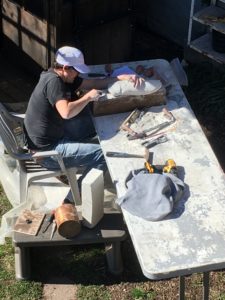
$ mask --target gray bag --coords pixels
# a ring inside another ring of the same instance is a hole
[[[133,176],[131,180],[127,182],[128,189],[125,195],[116,201],[118,205],[132,214],[150,221],[156,221],[161,220],[170,213],[172,212],[173,208],[175,202],[181,199],[184,189],[184,184],[182,180],[173,175],[169,173],[157,174],[155,173],[151,174],[141,172]]]

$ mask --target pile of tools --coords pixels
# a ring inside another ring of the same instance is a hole
[[[107,157],[136,158],[144,158],[145,162],[144,166],[149,173],[154,173],[156,169],[150,162],[150,154],[149,149],[159,144],[164,143],[168,141],[166,133],[161,131],[167,127],[168,127],[176,122],[176,120],[172,113],[165,108],[164,107],[162,111],[167,120],[157,125],[137,131],[131,128],[131,125],[135,123],[137,124],[145,114],[145,111],[143,111],[136,109],[124,120],[119,129],[127,132],[127,136],[128,140],[141,140],[141,145],[145,146],[145,151],[144,155],[131,154],[122,152],[113,152],[109,151],[105,153]],[[172,159],[168,159],[163,169],[163,172],[171,172],[172,170],[176,170],[176,164]]]
[[[145,129],[140,132],[138,132],[134,131],[131,127],[132,124],[136,122],[142,118],[145,112],[137,109],[132,112],[124,121],[120,126],[120,130],[128,131],[127,132],[127,134],[128,140],[143,139],[151,138],[159,135],[162,136],[162,133],[159,134],[160,131],[174,123],[175,123],[176,120],[172,113],[170,112],[165,108],[163,108],[163,113],[164,115],[168,120],[162,123],[152,127]]]

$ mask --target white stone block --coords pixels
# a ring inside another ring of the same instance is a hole
[[[83,225],[88,226],[86,227],[92,228],[100,221],[103,216],[104,212],[104,183],[103,172],[100,170],[96,169],[92,169],[85,177],[82,181],[82,188],[81,192],[82,196],[82,211]]]

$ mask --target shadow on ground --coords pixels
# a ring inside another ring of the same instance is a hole
[[[104,245],[73,246],[55,247],[46,247],[33,249],[31,258],[32,264],[31,268],[32,272],[32,279],[36,281],[40,281],[44,283],[68,284],[75,283],[73,284],[92,285],[110,285],[123,282],[141,282],[149,280],[143,275],[130,239],[128,239],[121,244],[121,248],[123,260],[124,270],[121,275],[116,276],[109,273],[107,266]],[[55,282],[52,281],[55,277]]]

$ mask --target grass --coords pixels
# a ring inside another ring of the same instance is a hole
[[[105,300],[111,300],[111,296],[109,292],[106,290],[104,285],[99,286],[93,285],[89,285],[91,286],[80,286],[77,293],[77,299],[80,300],[100,300],[98,299]]]
[[[1,222],[1,218],[4,213],[11,209],[12,206],[11,205],[7,198],[1,185],[0,186],[0,220]]]
[[[57,276],[59,278],[69,278],[70,282],[78,287],[76,296],[77,300],[172,300],[178,299],[179,291],[179,281],[177,277],[169,280],[153,281],[149,280],[143,275],[131,242],[129,239],[124,242],[122,250],[124,266],[124,271],[121,276],[115,277],[107,272],[104,251],[104,247],[95,245],[80,247],[55,248],[36,249],[32,252],[33,258],[32,270],[34,277],[32,281],[19,281],[15,280],[14,262],[14,249],[11,243],[11,239],[7,239],[6,244],[0,246],[0,300],[6,300],[10,299],[15,300],[28,300],[32,299],[37,300],[42,299],[43,295],[43,288],[50,278]],[[189,81],[189,87],[184,90],[194,111],[204,128],[212,133],[208,137],[216,149],[225,147],[225,128],[224,124],[225,102],[225,77],[224,72],[217,72],[210,65],[204,64],[200,66],[190,66],[187,70]],[[221,270],[214,272],[210,272],[210,300],[225,300],[225,271]],[[186,277],[186,300],[197,300],[202,298],[202,274],[194,274]],[[0,185],[0,217],[11,208],[11,207]],[[223,161],[224,151],[217,153],[219,160]],[[221,129],[220,139],[217,138],[217,129],[219,125]],[[223,164],[225,167],[225,160]]]
[[[12,245],[11,239],[7,238],[5,244],[0,246],[0,300],[34,300],[41,299],[42,293],[42,283],[38,282],[26,281],[19,281],[15,280],[14,257],[14,248]],[[1,221],[1,216],[11,208],[11,206],[0,184],[0,219]]]
[[[153,300],[155,299],[157,295],[155,291],[149,291],[147,292],[142,289],[138,288],[134,288],[131,293],[133,299],[136,300]]]

